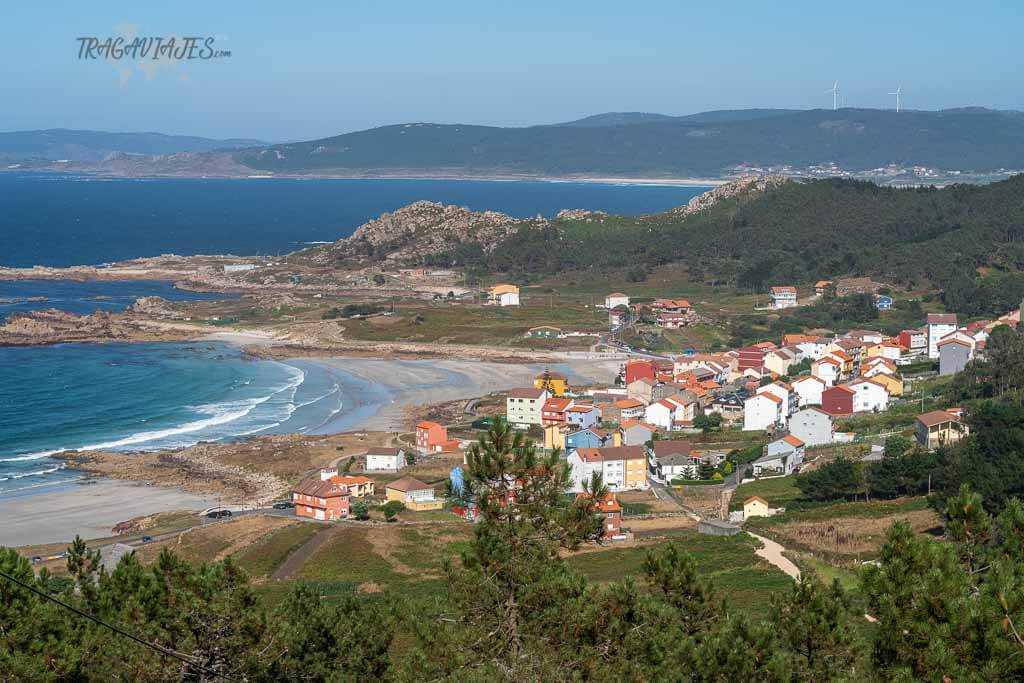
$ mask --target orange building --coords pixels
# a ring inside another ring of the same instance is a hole
[[[416,426],[416,447],[423,452],[453,452],[459,449],[459,440],[449,440],[446,428],[437,423],[429,421],[421,421]]]
[[[340,482],[338,477],[329,470],[325,470],[318,476],[307,478],[292,490],[292,498],[297,516],[306,517],[322,520],[335,520],[348,517],[350,512],[350,492],[348,486]]]
[[[596,513],[602,518],[602,538],[613,538],[621,535],[621,517],[622,509],[614,493],[608,493],[605,497],[597,501],[597,509]],[[576,495],[577,500],[584,497],[589,498],[590,494],[584,493],[580,493]]]

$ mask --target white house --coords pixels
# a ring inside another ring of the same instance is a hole
[[[798,396],[800,406],[820,405],[821,401],[822,393],[828,386],[822,378],[811,375],[801,377],[791,383],[793,390]]]
[[[770,393],[781,399],[780,414],[780,422],[784,425],[794,406],[791,400],[791,386],[779,381],[759,387],[756,392],[758,394]]]
[[[780,422],[783,405],[782,399],[772,393],[764,393],[756,394],[746,399],[744,403],[744,431],[764,430]]]
[[[601,473],[604,483],[611,491],[616,492],[633,489],[648,489],[647,476],[647,468],[648,460],[645,446],[620,446],[601,448],[581,448],[572,451],[566,459],[570,469],[573,491],[582,492],[584,483],[589,483],[594,472]]]
[[[873,380],[861,377],[847,384],[848,388],[854,391],[853,404],[853,412],[862,412],[883,411],[888,408],[889,395],[885,386]]]
[[[506,306],[520,306],[519,288],[515,285],[509,284],[499,284],[490,288],[489,293],[489,303],[493,305]]]
[[[898,373],[897,367],[893,361],[880,357],[876,357],[862,363],[860,373],[862,377],[869,378],[882,374],[896,376]]]
[[[802,464],[804,457],[805,445],[803,441],[790,434],[771,442],[766,446],[764,455],[752,463],[754,477],[784,475],[789,475]]]
[[[811,339],[806,339],[802,340],[796,344],[805,358],[809,358],[816,360],[824,355],[831,343],[830,339],[822,337]]]
[[[782,309],[797,306],[797,293],[795,287],[789,286],[777,286],[771,288],[769,292],[770,304],[773,309]]]
[[[693,422],[696,406],[694,401],[688,401],[683,397],[676,395],[655,402],[646,407],[645,422],[666,430],[673,430],[679,422]]]
[[[790,434],[799,439],[809,446],[814,446],[832,443],[835,438],[832,416],[817,407],[806,407],[793,414],[790,419],[788,427]]]
[[[366,456],[366,471],[373,471],[396,472],[406,465],[406,454],[404,449],[398,448],[389,448],[375,447],[367,451]]]
[[[629,296],[620,292],[614,292],[607,295],[605,299],[605,307],[610,310],[620,305],[628,307],[630,302]]]
[[[928,357],[932,359],[939,359],[938,343],[944,337],[957,329],[957,316],[954,314],[944,314],[932,313],[927,315]]]
[[[821,380],[829,387],[834,386],[838,380],[840,376],[842,368],[840,361],[830,357],[824,357],[813,362],[811,368],[811,374]]]

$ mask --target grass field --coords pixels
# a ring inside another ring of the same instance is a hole
[[[875,557],[889,527],[897,520],[907,521],[916,532],[923,533],[939,526],[942,520],[928,505],[924,497],[886,501],[864,502],[846,502],[794,511],[773,517],[753,519],[747,524],[758,533],[768,534],[787,547],[810,553],[833,564],[871,559]]]
[[[591,580],[601,582],[620,581],[627,578],[643,583],[643,564],[646,551],[671,542],[679,542],[694,558],[701,575],[711,580],[731,609],[756,618],[765,615],[772,595],[786,588],[792,581],[786,575],[760,560],[754,553],[760,543],[745,534],[729,537],[703,536],[690,528],[664,532],[665,540],[648,547],[620,547],[580,553],[569,558],[569,565]]]
[[[752,496],[759,496],[768,501],[772,508],[785,507],[799,496],[799,491],[796,487],[794,475],[793,476],[759,480],[738,486],[730,502],[729,510],[743,510],[743,501]]]
[[[277,530],[236,554],[233,558],[253,578],[270,576],[288,557],[323,528],[319,524],[297,522],[289,526]]]

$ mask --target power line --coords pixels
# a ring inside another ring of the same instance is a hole
[[[207,668],[198,663],[190,656],[172,649],[150,642],[81,610],[26,583],[15,577],[0,571],[0,576],[70,611],[135,642],[143,646],[197,668],[203,672],[222,679],[233,681],[229,676]]]

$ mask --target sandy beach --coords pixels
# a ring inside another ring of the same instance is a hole
[[[534,378],[548,367],[567,376],[576,383],[611,382],[618,368],[619,361],[568,361],[548,366],[540,364],[506,364],[493,362],[449,360],[385,360],[337,357],[312,359],[306,362],[320,363],[356,376],[385,390],[388,397],[385,403],[376,407],[373,413],[353,423],[343,412],[337,420],[322,427],[318,432],[326,433],[359,429],[386,431],[401,431],[409,428],[408,412],[415,408],[464,398],[468,399],[520,386],[532,386]]]
[[[0,545],[13,546],[72,541],[76,534],[86,539],[110,536],[112,527],[119,522],[143,515],[181,510],[203,510],[219,503],[215,497],[195,495],[173,488],[154,487],[119,481],[102,480],[81,484],[71,484],[43,493],[8,497],[2,500],[3,522],[0,526]]]
[[[319,365],[328,371],[350,375],[354,379],[344,387],[346,407],[332,419],[305,434],[334,434],[361,430],[387,432],[408,431],[417,414],[426,412],[426,406],[462,399],[468,399],[520,386],[532,386],[533,379],[547,368],[565,374],[574,383],[610,382],[618,369],[619,361],[574,359],[549,365],[503,363],[467,360],[405,360],[333,357],[300,360],[303,366]],[[150,486],[119,480],[99,479],[86,484],[75,483],[32,495],[8,496],[0,499],[0,511],[5,522],[0,527],[0,545],[21,545],[69,541],[77,534],[85,538],[107,537],[115,524],[142,515],[177,510],[201,510],[219,503],[217,495],[188,492],[176,487]],[[250,344],[259,340],[259,335],[218,335],[219,340]]]

